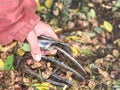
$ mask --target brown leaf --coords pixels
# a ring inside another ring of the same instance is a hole
[[[68,71],[66,73],[66,79],[67,79],[71,81],[72,81],[72,77],[70,76],[72,76],[72,72]]]
[[[42,76],[44,79],[48,79],[53,72],[51,71],[53,70],[46,69],[43,73],[42,71]]]
[[[95,90],[94,89],[96,85],[95,81],[95,77],[93,75],[93,78],[89,81],[88,85],[91,90]]]
[[[103,76],[103,79],[101,80],[106,81],[110,80],[110,78],[109,74],[105,71],[101,70],[103,69],[98,68],[98,72]]]
[[[81,41],[84,43],[92,43],[92,41],[90,37],[91,36],[89,36],[85,33],[84,32],[81,38]]]
[[[85,69],[85,71],[90,74],[92,74],[92,73],[89,67],[87,66],[83,68]]]
[[[22,90],[22,87],[18,84],[15,85],[13,90]]]
[[[11,82],[12,80],[11,84],[14,84],[15,80],[15,73],[12,71],[10,71]]]
[[[118,50],[113,50],[113,53],[112,53],[114,57],[115,55],[116,59],[119,55],[120,54]]]
[[[27,78],[23,77],[23,83],[24,81],[25,85],[29,85],[30,84],[30,80]]]
[[[42,67],[42,64],[39,62],[34,61],[34,64],[30,67],[34,69],[37,68]]]
[[[18,42],[14,42],[9,45],[3,46],[2,46],[0,50],[1,52],[5,52],[10,51],[11,52],[14,46],[15,47],[17,43]]]
[[[69,20],[67,27],[67,29],[71,29],[75,27],[75,23],[70,21]]]
[[[3,78],[3,72],[0,71],[0,79]]]

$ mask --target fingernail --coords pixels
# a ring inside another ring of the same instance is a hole
[[[39,55],[35,55],[35,57],[34,57],[36,61],[40,61],[41,60],[41,56]]]

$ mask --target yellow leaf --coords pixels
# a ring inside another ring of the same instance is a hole
[[[70,40],[80,40],[80,37],[76,36],[70,36],[65,39],[67,40],[69,41]]]
[[[62,28],[58,28],[54,30],[56,34],[57,33],[62,32]]]
[[[89,8],[90,7],[94,7],[94,4],[90,2],[91,3],[88,3]]]
[[[78,50],[74,47],[71,47],[73,54],[79,55],[77,54],[79,54]]]
[[[26,53],[20,48],[17,49],[17,54],[20,56],[22,56]]]
[[[82,36],[83,34],[83,32],[79,31],[77,31],[77,35]]]
[[[53,1],[54,0],[46,0],[45,5],[47,8],[51,8]]]
[[[59,3],[58,7],[61,11],[62,10],[64,5],[61,3]]]
[[[108,32],[112,32],[113,28],[112,24],[110,22],[106,21],[104,21],[104,27]]]
[[[4,63],[2,59],[0,59],[0,70],[3,70],[4,66]]]
[[[32,86],[34,87],[38,90],[49,90],[49,89],[52,85],[50,83],[44,82],[46,83],[38,84],[40,83],[36,83]]]

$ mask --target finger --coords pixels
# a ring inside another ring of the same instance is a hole
[[[27,39],[27,40],[30,45],[31,50],[31,54],[34,60],[35,59],[36,61],[40,61],[41,59],[41,52],[38,44],[38,40],[36,35],[34,31],[33,30],[28,34]]]
[[[34,29],[37,36],[46,35],[44,36],[50,37],[56,39],[58,39],[57,35],[55,33],[51,27],[51,26],[46,23],[45,23],[41,21],[35,26],[35,29]]]
[[[56,33],[51,30],[47,30],[45,31],[49,31],[42,34],[45,36],[50,37],[56,39],[58,39],[57,35],[55,34]]]

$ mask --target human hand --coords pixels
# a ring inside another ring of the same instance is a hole
[[[58,39],[57,35],[55,34],[50,25],[47,24],[41,21],[35,26],[35,27],[28,35],[26,39],[27,39],[27,40],[30,45],[31,50],[31,54],[34,60],[39,61],[41,60],[42,52],[40,49],[39,45],[38,44],[38,38],[37,37],[42,35],[50,37],[56,39]]]

